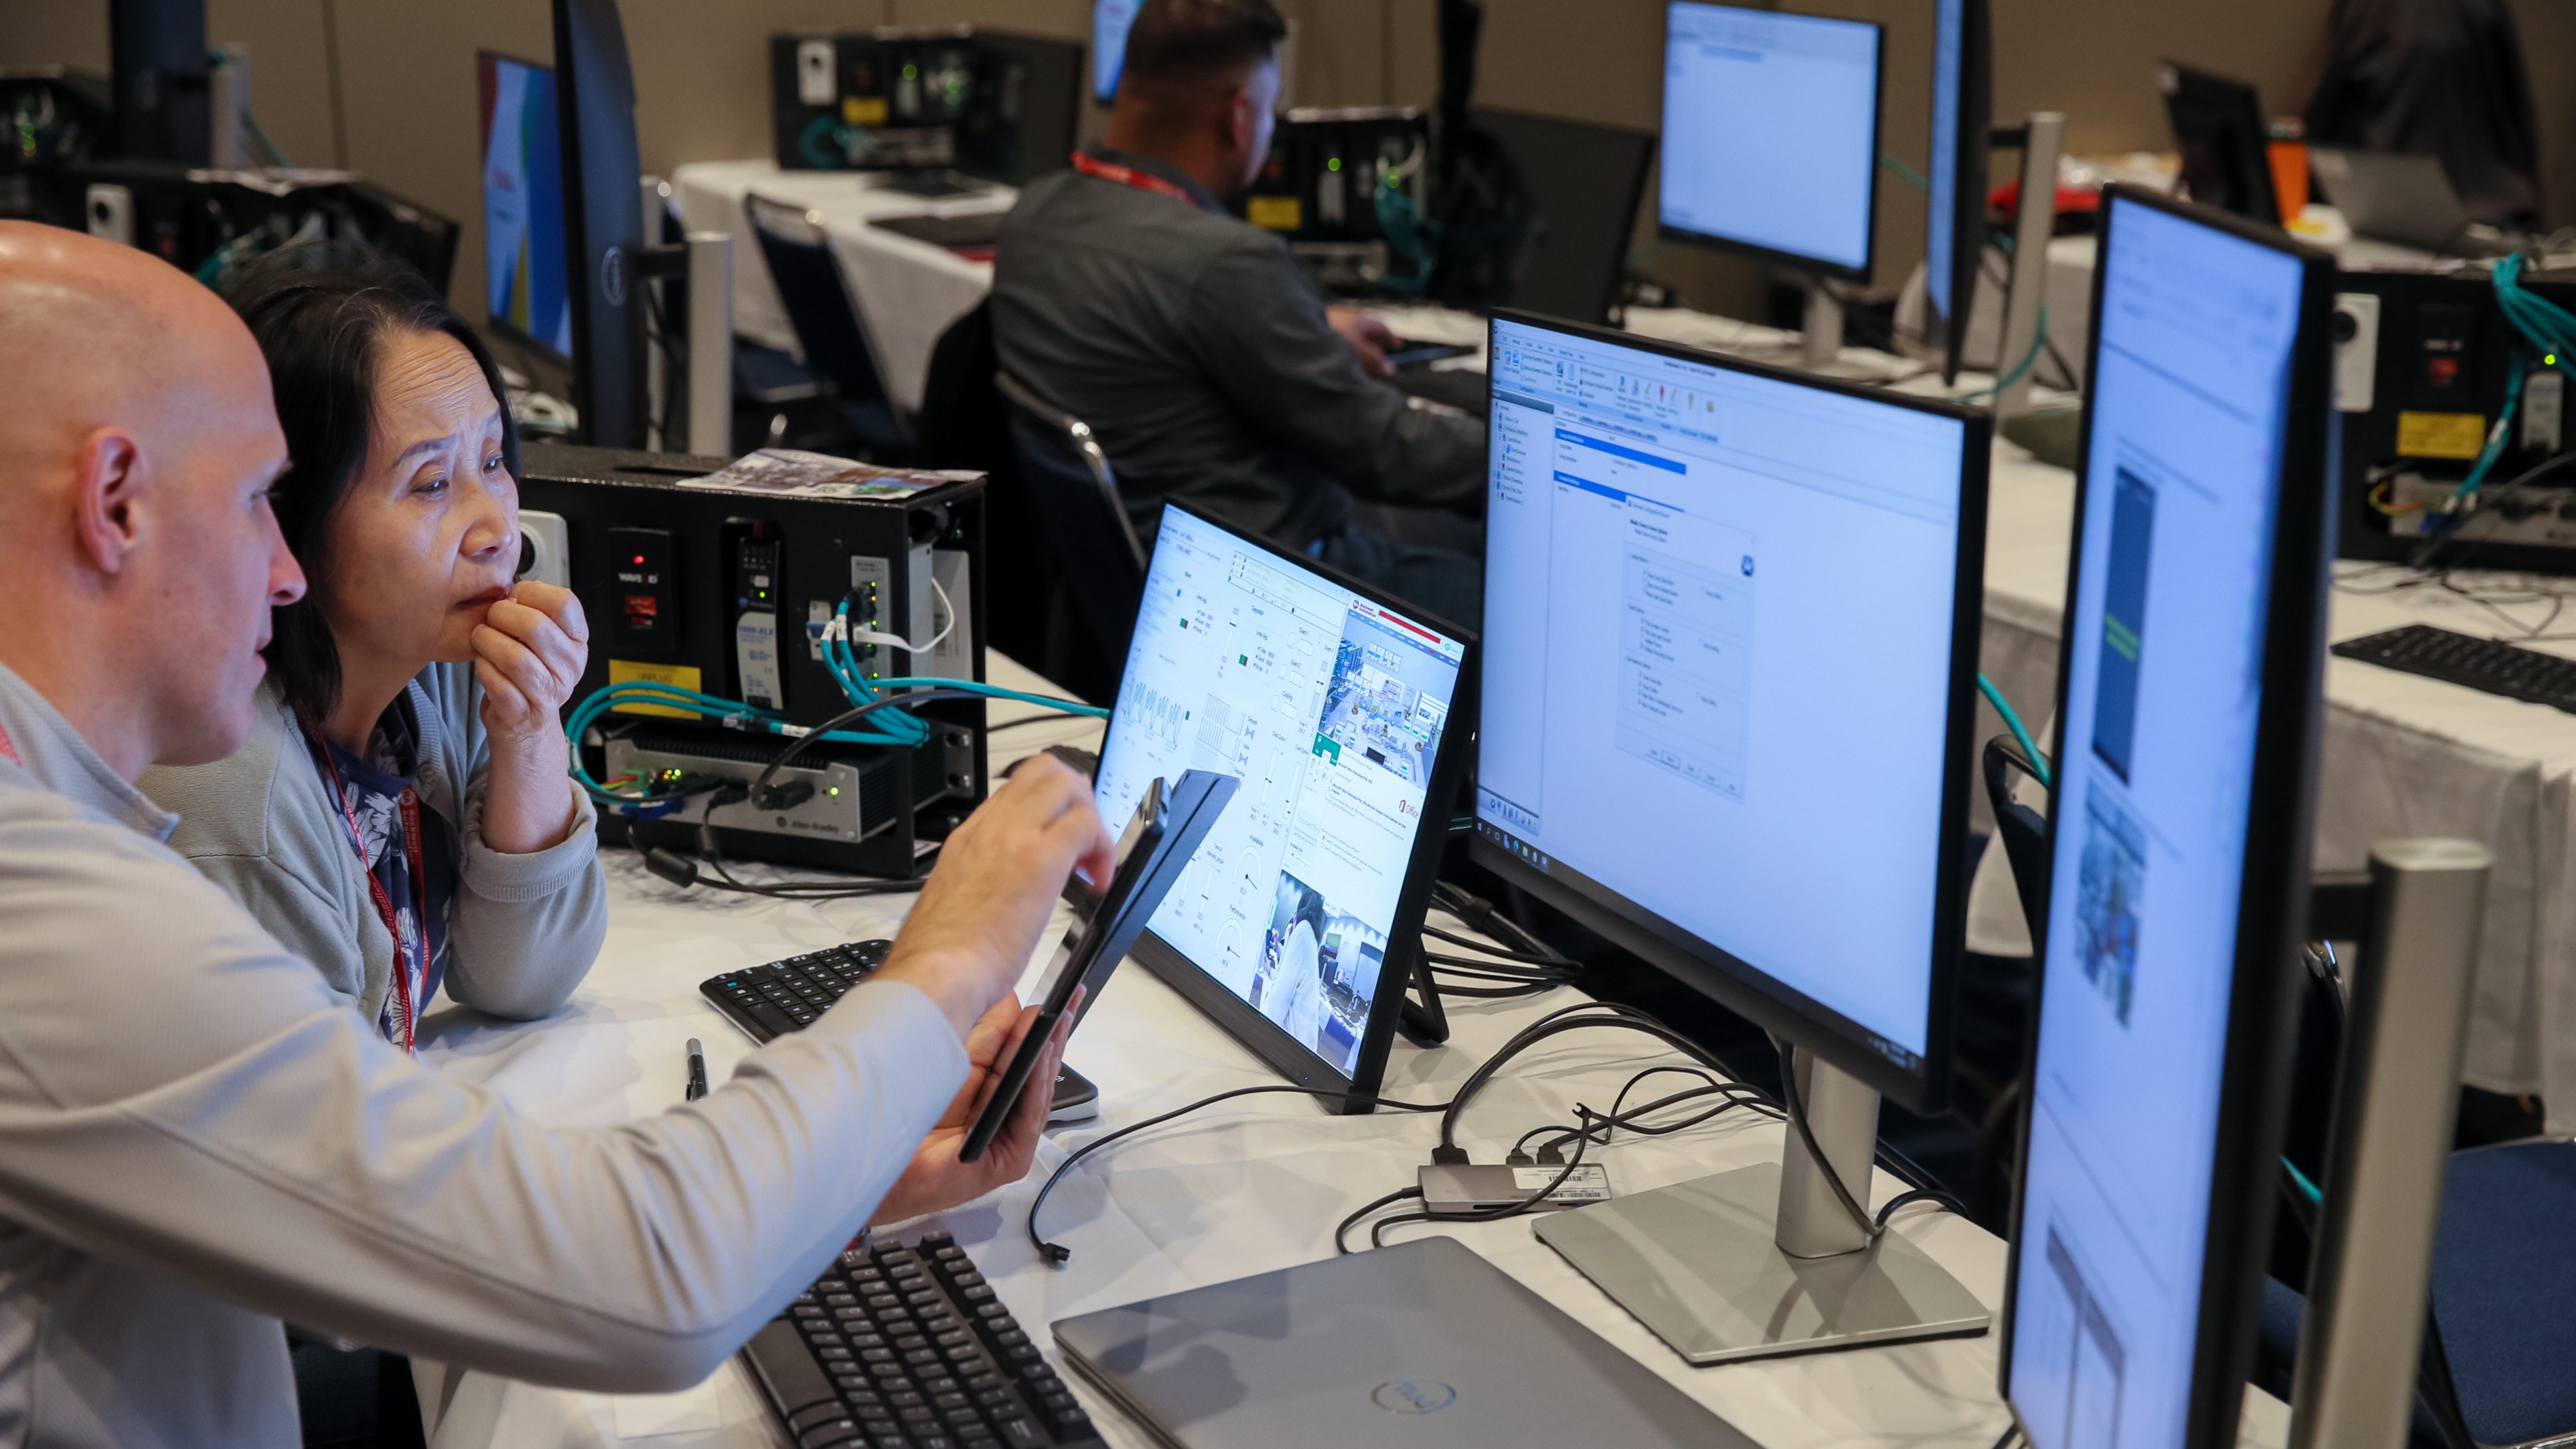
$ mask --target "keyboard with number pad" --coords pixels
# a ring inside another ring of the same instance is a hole
[[[799,1449],[1020,1449],[1097,1444],[1100,1438],[1088,1415],[950,1234],[934,1231],[913,1245],[889,1244],[851,1250],[745,1347],[743,1354]]]

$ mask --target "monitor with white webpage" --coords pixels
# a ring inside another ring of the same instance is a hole
[[[1667,8],[1659,205],[1659,226],[1665,234],[1784,261],[1815,273],[1866,281],[1871,271],[1883,41],[1879,24],[1675,0]]]
[[[1603,330],[1500,312],[1492,325],[1484,686],[1477,789],[1478,856],[1691,986],[1917,1108],[1938,1100],[1946,1077],[1949,974],[1963,922],[1963,853],[1991,418],[1943,403],[1792,374]]]
[[[1097,779],[1097,802],[1104,820],[1125,821],[1150,781],[1200,767],[1241,778],[1241,789],[1151,921],[1133,956],[1294,1081],[1373,1093],[1420,946],[1417,937],[1467,750],[1454,707],[1473,666],[1472,636],[1314,562],[1175,503],[1165,508]]]
[[[2331,259],[2216,211],[2115,187],[2104,206],[2058,714],[2049,901],[2007,1299],[2006,1393],[2034,1448],[2232,1446],[2257,1317],[2279,1171],[2298,937],[2303,924],[2330,533],[2326,500]]]

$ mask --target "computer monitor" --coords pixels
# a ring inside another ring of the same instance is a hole
[[[1961,366],[1969,318],[1986,248],[1987,159],[1991,126],[1991,47],[1987,0],[1936,0],[1936,20],[1926,273],[1929,300],[1941,327],[1937,335],[1945,384],[1954,382]]]
[[[1952,972],[1964,926],[1964,865],[1991,416],[1955,405],[1794,374],[1596,328],[1501,311],[1490,324],[1491,403],[1485,597],[1489,668],[1481,703],[1474,858],[1671,977],[1799,1047],[1812,1105],[1849,1087],[1843,1142],[1820,1141],[1850,1190],[1865,1202],[1879,1093],[1930,1111],[1946,1093]],[[1820,1324],[1783,1247],[1809,1257],[1783,1187],[1808,1180],[1798,1158],[1713,1179],[1733,1205],[1675,1243],[1642,1214],[1631,1225],[1677,1255],[1709,1254],[1703,1284],[1752,1283],[1749,1293],[1689,1330],[1672,1330],[1613,1283],[1634,1252],[1609,1243],[1607,1269],[1568,1237],[1602,1229],[1549,1223],[1539,1233],[1696,1363],[1943,1332],[1982,1332],[1986,1313],[1939,1267],[1919,1261],[1946,1288],[1893,1285],[1894,1302],[1948,1305],[1905,1333],[1895,1322]],[[1560,1216],[1615,1222],[1652,1193]],[[1893,1240],[1865,1272],[1910,1273],[1916,1265]],[[1837,1205],[1828,1228],[1853,1229]]]
[[[568,248],[555,87],[551,68],[486,51],[477,52],[480,134],[485,310],[487,322],[547,351],[568,366],[573,349],[572,315],[567,282]]]
[[[1098,104],[1107,105],[1114,101],[1122,71],[1127,35],[1142,0],[1094,0],[1092,11],[1091,50],[1091,87],[1093,98]]]
[[[647,395],[644,359],[642,250],[645,244],[634,86],[616,0],[552,0],[571,338],[573,404],[579,416],[575,440],[595,446],[636,449],[646,445]]]
[[[1871,273],[1882,69],[1883,27],[1870,23],[1677,0],[1667,6],[1658,220],[1664,235],[1757,255],[1820,275],[1866,282]]]
[[[1584,322],[1606,322],[1618,300],[1621,279],[1656,144],[1652,133],[1479,107],[1470,113],[1470,125],[1496,139],[1520,181],[1533,216],[1511,269],[1508,293],[1502,300],[1516,308]]]
[[[1079,42],[979,29],[976,33],[975,95],[957,125],[957,169],[973,176],[1017,187],[1067,166],[1076,147],[1085,81],[1085,49]]]
[[[2279,226],[2284,218],[2269,161],[2268,133],[2256,88],[2249,83],[2166,61],[2157,68],[2157,83],[2165,101],[2180,160],[2182,181],[2192,200],[2265,225]]]
[[[2262,226],[2118,186],[2103,203],[2058,712],[2048,911],[2007,1287],[2004,1389],[2034,1448],[2232,1446],[2253,1345],[2279,1176],[2299,939],[2305,916],[2330,543],[2327,477],[2332,260]]]
[[[1311,561],[1179,503],[1165,507],[1097,779],[1102,818],[1125,821],[1150,781],[1200,767],[1239,777],[1244,785],[1131,954],[1285,1075],[1304,1085],[1373,1094],[1419,953],[1419,932],[1471,738],[1462,707],[1473,699],[1473,636]]]

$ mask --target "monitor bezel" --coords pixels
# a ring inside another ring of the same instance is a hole
[[[1843,380],[1826,378],[1607,328],[1502,308],[1489,319],[1488,357],[1494,356],[1494,327],[1506,323],[1531,326],[1957,421],[1962,425],[1962,456],[1942,795],[1934,838],[1924,844],[1935,855],[1935,895],[1927,949],[1930,980],[1924,1048],[1914,1069],[1899,1065],[1873,1046],[1869,1030],[1744,961],[1581,875],[1540,869],[1500,842],[1479,815],[1468,845],[1472,859],[1701,995],[1810,1051],[1912,1112],[1938,1112],[1947,1099],[1955,977],[1964,939],[1968,868],[1959,844],[1966,830],[1972,781],[1978,654],[1983,622],[1983,570],[1993,419],[1990,412]]]
[[[2185,1419],[2185,1449],[2228,1449],[2236,1443],[2243,1389],[2254,1360],[2295,1044],[2298,947],[2305,923],[2334,528],[2330,480],[2335,431],[2331,406],[2333,259],[2272,227],[2122,183],[2106,187],[2099,219],[2101,256],[2107,263],[2120,209],[2133,205],[2166,212],[2290,256],[2302,263],[2302,326],[2292,350],[2265,638],[2236,945],[2238,965],[2231,991],[2191,1385]],[[1998,1314],[2000,1390],[2012,1412],[2011,1374],[2027,1173],[2016,1171],[2007,1244],[2005,1292]],[[2080,423],[2065,610],[2078,594],[2094,413],[2090,388]],[[2034,1080],[2045,966],[2034,977],[2022,1081]],[[2086,374],[2098,354],[2107,265],[2095,266]],[[2055,706],[2063,721],[2075,639],[2062,627]],[[2022,1093],[2014,1161],[2026,1165],[2035,1092]],[[2045,858],[2055,861],[2060,810],[2051,810]],[[2244,969],[2270,958],[2271,971]]]
[[[573,365],[570,353],[530,334],[509,322],[489,314],[489,276],[484,281],[484,296],[477,300],[476,317],[485,331],[531,351],[542,360],[567,370]],[[481,115],[481,98],[478,93],[478,122],[483,123],[476,159],[478,239],[487,268],[489,256],[488,235],[489,221],[482,211],[481,189],[482,168],[488,158],[489,121]],[[547,74],[550,86],[558,84],[553,65],[487,47],[476,48],[479,93],[479,68],[484,59],[505,62]],[[575,289],[570,251],[569,219],[566,223],[566,271],[567,308],[571,307],[569,293]],[[555,100],[560,105],[559,90]]]
[[[1665,175],[1661,165],[1673,152],[1664,133],[1664,99],[1659,89],[1655,217],[1658,238],[1749,256],[1821,276],[1865,285],[1872,280],[1876,252],[1881,138],[1884,123],[1887,56],[1887,28],[1882,22],[1767,10],[1709,0],[1665,0],[1663,64],[1659,75],[1668,79],[1672,16],[1683,3],[1777,18],[1813,20],[1868,28],[1875,36],[1871,139],[1866,172],[1867,197],[1862,256],[1858,266],[1668,224],[1661,204]]]
[[[1460,669],[1426,789],[1426,805],[1399,890],[1374,997],[1351,1073],[1340,1073],[1148,927],[1139,937],[1129,957],[1167,984],[1269,1066],[1297,1084],[1341,1096],[1335,1110],[1346,1114],[1372,1111],[1398,1020],[1416,975],[1422,949],[1420,933],[1449,833],[1448,801],[1453,801],[1474,739],[1470,710],[1461,704],[1476,700],[1482,649],[1476,632],[1447,621],[1319,560],[1244,531],[1203,508],[1173,498],[1162,505],[1217,528],[1231,538],[1461,643]]]
[[[1932,308],[1942,325],[1942,378],[1945,385],[1954,383],[1963,363],[1968,327],[1978,284],[1983,280],[1987,233],[1986,195],[1989,187],[1992,132],[1992,30],[1989,0],[1961,0],[1958,115],[1952,151],[1951,306],[1948,313]]]

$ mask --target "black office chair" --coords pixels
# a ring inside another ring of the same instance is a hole
[[[917,429],[916,461],[923,467],[972,470],[986,474],[984,517],[986,644],[1054,680],[1063,662],[1053,653],[1051,622],[1058,609],[1060,574],[1029,504],[1005,405],[995,382],[998,367],[989,298],[948,326],[932,351]]]
[[[858,450],[878,461],[908,461],[914,442],[913,424],[892,401],[857,299],[852,295],[820,214],[754,194],[745,197],[745,212],[803,355],[804,367],[829,388],[832,413],[852,437]]]
[[[1062,594],[1070,607],[1057,614],[1079,626],[1051,676],[1086,699],[1103,704],[1113,701],[1137,614],[1142,601],[1147,555],[1125,507],[1109,460],[1088,425],[1047,403],[1021,381],[1000,372],[995,383],[1007,407],[1023,491],[1034,522],[1062,577]]]

